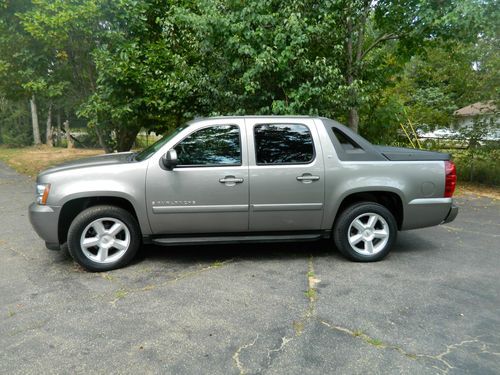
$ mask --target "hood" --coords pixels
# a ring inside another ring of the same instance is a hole
[[[120,153],[114,153],[102,155],[75,160],[63,163],[42,171],[39,176],[45,175],[62,171],[71,170],[82,168],[102,166],[106,165],[123,164],[132,162],[132,152],[124,152]]]

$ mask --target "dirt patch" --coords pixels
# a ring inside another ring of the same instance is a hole
[[[0,147],[0,159],[18,172],[34,177],[41,171],[49,167],[68,161],[96,155],[103,154],[103,151],[98,149],[81,149],[53,148],[45,146],[39,146],[37,147],[15,148],[10,148]]]
[[[500,199],[500,187],[475,184],[468,183],[458,181],[455,196],[459,197],[462,196],[472,194],[490,198],[495,199]]]

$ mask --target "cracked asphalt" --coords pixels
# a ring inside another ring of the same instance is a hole
[[[171,248],[147,247],[130,267],[106,273],[88,273],[77,267],[66,253],[47,250],[29,225],[27,206],[33,200],[34,183],[29,179],[0,164],[0,374],[91,373],[262,374],[500,374],[500,201],[469,195],[457,198],[461,211],[456,221],[442,226],[401,233],[391,254],[381,263],[363,264],[346,261],[331,249],[328,242],[291,244],[203,246]]]

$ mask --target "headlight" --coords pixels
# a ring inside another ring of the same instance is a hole
[[[46,204],[50,189],[50,184],[37,184],[36,187],[36,203],[41,205],[45,205]]]

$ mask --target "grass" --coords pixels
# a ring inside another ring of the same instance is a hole
[[[304,330],[305,326],[304,322],[302,321],[293,321],[292,325],[296,335],[299,336],[301,335]]]
[[[311,300],[315,300],[317,295],[316,290],[313,288],[309,288],[308,290],[304,292],[307,298],[309,298]]]
[[[41,171],[55,165],[68,161],[96,155],[103,154],[103,150],[93,149],[82,149],[52,148],[44,146],[37,146],[21,148],[12,148],[0,147],[0,161],[4,162],[12,168],[21,173],[34,177]]]
[[[125,297],[128,293],[128,292],[122,289],[115,291],[115,296],[116,300],[119,300],[125,298]]]
[[[373,346],[378,347],[386,347],[387,345],[382,341],[378,339],[374,338],[371,337],[367,335],[362,331],[358,329],[353,331],[352,334],[353,337],[357,337],[360,338],[367,343]]]
[[[369,338],[369,336],[366,340],[367,343],[373,346],[380,347],[386,346],[385,345],[381,340],[373,338]]]

